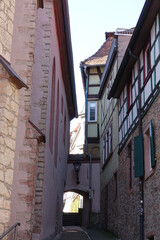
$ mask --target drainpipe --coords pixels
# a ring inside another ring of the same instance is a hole
[[[139,178],[140,194],[140,240],[144,240],[144,187],[143,189],[144,184],[143,177],[141,177]],[[142,133],[142,125],[141,108],[141,83],[140,66],[140,61],[139,57],[138,57],[132,53],[130,49],[129,48],[129,53],[131,57],[135,58],[138,62],[138,103],[139,107],[138,111],[139,127],[139,135],[143,134]]]
[[[90,159],[89,168],[89,199],[92,199],[92,155],[90,155]]]
[[[87,157],[88,153],[88,147],[87,134],[88,126],[87,128],[87,123],[88,109],[87,103],[88,95],[88,76],[89,78],[88,74],[88,70],[86,68],[86,85],[85,100],[85,153]]]

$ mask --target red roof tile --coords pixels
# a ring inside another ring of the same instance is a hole
[[[114,32],[110,32],[112,33],[106,33],[106,40],[97,52],[88,58],[83,61],[82,64],[89,65],[89,66],[98,65],[105,65],[106,62],[108,57],[109,53],[114,37]]]

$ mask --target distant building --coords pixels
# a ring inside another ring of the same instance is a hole
[[[76,120],[76,124],[74,124],[75,127],[72,131],[71,129],[70,136],[70,154],[83,154],[84,152],[84,144],[85,128],[85,118],[84,107],[82,111],[80,114],[79,114],[77,119]]]
[[[104,69],[109,53],[111,46],[113,41],[114,33],[106,33],[106,39],[105,41],[99,50],[93,55],[87,59],[81,62],[80,66],[81,70],[82,78],[85,94],[85,153],[89,155],[92,155],[93,158],[97,158],[100,159],[100,141],[99,126],[100,122],[99,115],[99,99],[98,95],[100,87],[100,82]]]

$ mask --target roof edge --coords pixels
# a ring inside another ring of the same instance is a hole
[[[18,87],[20,90],[23,86],[24,87],[27,89],[29,88],[20,77],[14,70],[11,66],[9,62],[1,55],[0,56],[0,62],[6,70],[11,76],[13,79],[12,79],[13,81]]]

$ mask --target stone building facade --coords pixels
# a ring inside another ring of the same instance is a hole
[[[15,7],[15,0],[11,1],[7,0],[2,0],[0,3],[0,55],[2,55],[6,60],[10,61],[11,54],[12,38],[13,30],[13,26]]]
[[[0,114],[0,143],[1,141],[0,148],[0,190],[1,188],[0,195],[0,216],[1,214],[0,230],[1,232],[5,230],[10,220],[11,212],[10,214],[11,200],[11,195],[13,187],[12,188],[14,168],[15,149],[17,132],[16,133],[17,127],[18,118],[19,102],[19,94],[22,87],[28,88],[22,80],[18,76],[11,67],[9,63],[5,59],[0,56]]]
[[[0,83],[2,86],[1,93],[2,105],[6,104],[5,110],[1,107],[0,132],[1,166],[0,183],[2,187],[0,190],[0,215],[4,217],[0,219],[0,231],[1,233],[16,222],[20,222],[18,234],[18,239],[53,239],[56,234],[61,230],[62,221],[63,196],[67,166],[67,161],[69,150],[69,132],[70,120],[77,115],[77,110],[73,67],[72,50],[71,44],[67,1],[59,1],[19,0],[13,1],[9,0],[5,0],[0,2],[0,20],[0,33],[4,32],[3,37],[6,40],[0,38],[0,52],[5,62],[5,69],[2,65]]]

